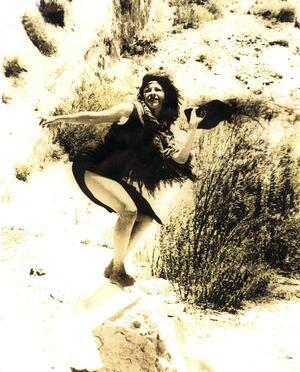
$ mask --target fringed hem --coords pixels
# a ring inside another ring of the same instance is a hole
[[[130,180],[138,183],[140,187],[144,186],[151,195],[152,195],[163,186],[171,185],[176,182],[182,183],[187,180],[196,181],[197,179],[196,175],[192,171],[192,156],[190,155],[187,161],[183,164],[178,163],[171,158],[161,158],[161,164],[159,165],[155,161],[156,165],[154,170],[153,168],[145,174],[141,175],[134,172],[130,175]]]

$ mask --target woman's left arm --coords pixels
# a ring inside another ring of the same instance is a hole
[[[189,124],[190,128],[187,133],[183,144],[182,145],[181,149],[172,156],[172,159],[176,162],[180,164],[184,164],[188,159],[193,145],[194,139],[198,125],[201,121],[204,118],[200,118],[196,116],[196,109],[194,109],[191,114],[190,122]]]

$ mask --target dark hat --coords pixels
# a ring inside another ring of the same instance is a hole
[[[199,124],[197,128],[200,129],[211,129],[217,126],[220,122],[225,121],[230,121],[234,112],[233,107],[230,105],[219,100],[213,100],[201,105],[196,108],[196,117],[203,117],[203,120]],[[186,108],[184,112],[188,122],[190,122],[191,113],[194,108]]]

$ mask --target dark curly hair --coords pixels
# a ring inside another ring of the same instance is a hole
[[[178,90],[174,85],[168,75],[150,74],[146,74],[143,78],[141,88],[140,86],[138,97],[139,100],[143,100],[143,92],[146,86],[152,81],[157,81],[162,87],[164,91],[165,95],[165,99],[158,119],[161,122],[165,122],[169,128],[179,116],[179,106],[182,98]]]

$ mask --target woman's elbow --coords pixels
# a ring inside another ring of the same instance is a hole
[[[178,163],[183,165],[184,164],[185,164],[188,159],[188,158],[182,155],[174,155],[173,158],[174,161]]]

